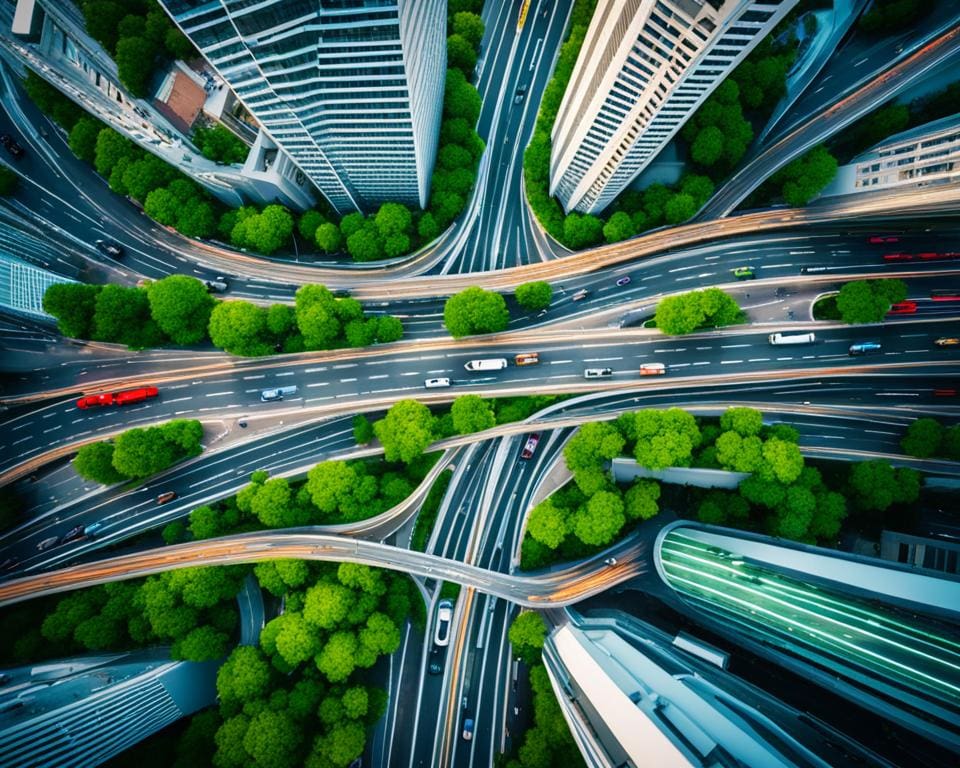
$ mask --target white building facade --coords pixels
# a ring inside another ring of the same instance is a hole
[[[174,21],[193,42],[263,128],[271,144],[287,155],[340,213],[370,208],[386,200],[426,207],[439,133],[446,65],[446,3],[442,0],[263,0],[159,0]]]
[[[709,95],[796,4],[794,0],[599,0],[552,131],[550,190],[569,212],[595,213],[604,210],[655,157]]]

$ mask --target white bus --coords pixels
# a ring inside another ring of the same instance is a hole
[[[787,334],[778,332],[769,335],[768,340],[771,345],[785,345],[808,344],[815,342],[815,334],[811,332],[809,333],[801,333]]]

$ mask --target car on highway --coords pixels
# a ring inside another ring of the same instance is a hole
[[[616,286],[621,287],[625,286],[631,283],[631,279],[630,276],[623,276],[616,281]]]
[[[539,352],[533,352],[531,353],[522,353],[515,355],[514,359],[515,365],[522,367],[523,366],[534,365],[539,363]]]
[[[60,541],[60,536],[53,536],[45,539],[41,541],[37,544],[37,551],[44,551],[49,549],[57,545]]]
[[[177,498],[177,493],[172,491],[168,491],[160,494],[156,497],[156,503],[159,505],[165,504]]]
[[[939,347],[945,347],[956,346],[960,345],[960,338],[952,337],[942,337],[935,340],[934,344]]]
[[[579,301],[585,299],[589,295],[589,291],[585,289],[580,289],[572,295],[571,300],[574,301]]]
[[[114,393],[101,393],[92,395],[84,396],[76,401],[76,406],[81,409],[85,409],[103,406],[108,406],[114,403]]]
[[[508,367],[508,362],[506,358],[490,358],[488,359],[479,359],[471,360],[464,364],[464,368],[469,372],[482,372],[503,370]]]
[[[428,664],[428,673],[432,675],[440,674],[442,671],[442,666],[439,661],[433,660]]]
[[[98,250],[105,255],[115,259],[121,258],[124,254],[124,248],[115,242],[106,240],[99,239],[95,241],[95,245]]]
[[[449,644],[451,625],[453,614],[453,602],[449,599],[443,599],[438,603],[437,620],[434,639],[434,645],[438,647],[444,647]]]
[[[656,375],[662,375],[666,373],[666,366],[662,363],[645,363],[640,366],[639,372],[641,376]]]
[[[877,342],[860,342],[849,346],[848,355],[853,356],[863,355],[872,352],[876,352],[881,350],[881,344]]]
[[[283,387],[266,389],[261,392],[260,400],[264,402],[279,401],[284,400],[284,397],[296,394],[298,388],[294,385]]]
[[[519,104],[523,101],[527,91],[527,85],[522,83],[517,89],[515,93],[514,103]]]
[[[617,561],[615,557],[609,557],[604,560],[604,564],[608,566],[612,566],[616,565]]]
[[[63,536],[63,542],[65,543],[82,538],[85,534],[85,526],[81,524],[73,527]]]
[[[825,272],[829,270],[830,266],[818,265],[812,266],[805,266],[801,267],[800,272],[801,274],[805,274]]]
[[[2,134],[0,137],[0,142],[14,158],[18,160],[24,156],[25,152],[19,143],[11,136],[7,134]]]
[[[876,244],[895,243],[899,242],[900,238],[896,236],[882,235],[876,235],[868,237],[868,243],[872,244]]]
[[[473,738],[474,726],[474,720],[471,718],[466,718],[464,722],[464,726],[462,736],[464,740],[469,741]]]
[[[521,459],[527,460],[533,457],[540,440],[540,433],[534,433],[529,435],[521,451]]]
[[[229,287],[228,283],[221,277],[219,277],[215,280],[204,280],[204,286],[209,293],[219,293],[227,291]]]
[[[612,376],[613,372],[612,368],[589,368],[584,370],[583,374],[586,379]]]
[[[114,393],[101,393],[82,397],[76,401],[77,407],[81,409],[96,407],[116,405],[120,406],[136,404],[159,395],[158,387],[148,386]]]
[[[424,381],[425,388],[444,388],[452,386],[450,378],[441,377],[437,378],[431,378]]]
[[[905,301],[897,302],[893,304],[887,314],[890,315],[913,314],[917,312],[917,301],[906,300]]]
[[[19,559],[15,557],[5,559],[1,565],[0,563],[0,572],[6,572],[14,569],[19,563]]]
[[[753,267],[747,266],[742,266],[732,270],[733,275],[739,280],[752,279],[755,277],[755,271]]]

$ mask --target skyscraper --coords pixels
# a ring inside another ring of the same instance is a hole
[[[593,213],[603,210],[654,158],[706,98],[798,1],[790,0],[599,0],[552,131],[550,193],[557,196],[566,210]]]
[[[244,0],[159,0],[174,20],[232,89],[280,150],[287,154],[340,212],[370,207],[387,200],[422,206],[427,203],[441,116],[446,61],[445,56],[446,9],[444,0],[265,0],[255,3]]]

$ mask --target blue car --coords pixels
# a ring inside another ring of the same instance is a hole
[[[877,342],[863,342],[854,344],[849,347],[848,354],[851,356],[858,356],[881,350],[881,344]]]
[[[631,283],[631,279],[629,276],[623,276],[616,281],[616,287],[622,287]]]

